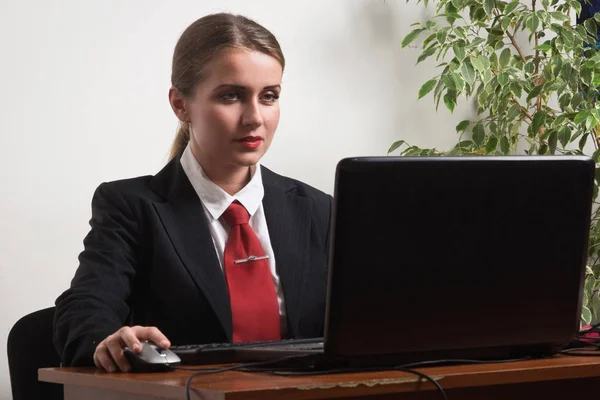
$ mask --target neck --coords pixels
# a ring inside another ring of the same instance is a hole
[[[192,152],[198,163],[201,165],[204,172],[210,180],[230,195],[234,195],[247,185],[251,179],[255,166],[216,165],[206,161],[200,154],[196,154],[192,148]]]

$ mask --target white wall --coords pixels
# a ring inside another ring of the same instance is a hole
[[[230,11],[251,16],[278,36],[287,59],[281,102],[282,118],[276,138],[263,163],[280,173],[291,176],[332,193],[335,164],[341,157],[363,155],[385,155],[389,145],[400,138],[424,146],[448,147],[455,142],[454,127],[467,113],[464,107],[451,114],[442,107],[436,115],[431,97],[416,102],[418,87],[433,75],[433,63],[416,66],[417,49],[400,50],[400,40],[410,29],[409,24],[427,15],[421,5],[405,4],[404,0],[217,1],[111,0],[0,0],[0,342],[5,343],[11,325],[24,314],[50,305],[67,286],[77,266],[77,256],[88,228],[91,195],[96,186],[104,181],[157,172],[164,164],[177,125],[167,101],[172,50],[180,33],[196,18],[214,11]],[[0,353],[0,399],[11,398],[5,352]]]

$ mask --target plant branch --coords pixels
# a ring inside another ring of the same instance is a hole
[[[522,113],[531,121],[533,121],[533,117],[532,116],[525,107],[522,106],[519,102],[517,98],[513,95],[512,98],[513,102],[519,106],[521,110]]]
[[[515,48],[519,55],[521,59],[524,63],[526,62],[525,55],[516,41],[514,37],[514,34],[511,34],[507,28],[506,33],[510,40],[514,48]],[[499,12],[497,9],[493,9],[495,10],[493,11],[496,16],[499,16]],[[514,32],[516,33],[516,27]]]
[[[536,50],[535,51],[535,56],[534,60],[535,64],[535,74],[536,84],[542,84],[539,81],[539,72],[540,56],[539,58],[540,53],[537,47],[539,44],[539,40],[538,31],[534,32]],[[537,95],[536,106],[538,112],[542,109],[542,104],[541,95]],[[532,10],[534,15],[536,10],[536,0],[532,0]]]

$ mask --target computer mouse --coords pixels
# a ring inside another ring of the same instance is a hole
[[[132,372],[162,372],[172,370],[172,366],[180,364],[181,360],[175,353],[168,349],[163,349],[152,342],[141,342],[142,346],[142,350],[138,353],[136,353],[127,347],[124,348],[124,354],[132,368]]]

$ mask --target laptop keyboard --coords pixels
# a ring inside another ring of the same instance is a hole
[[[237,343],[216,343],[200,344],[178,345],[171,346],[169,349],[179,356],[182,364],[191,365],[203,365],[212,364],[233,363],[243,361],[237,356],[236,349],[250,347],[256,348],[261,347],[276,347],[283,346],[287,347],[291,346],[303,349],[315,349],[323,346],[323,338],[311,338],[307,339],[288,339],[272,341],[249,342]]]

